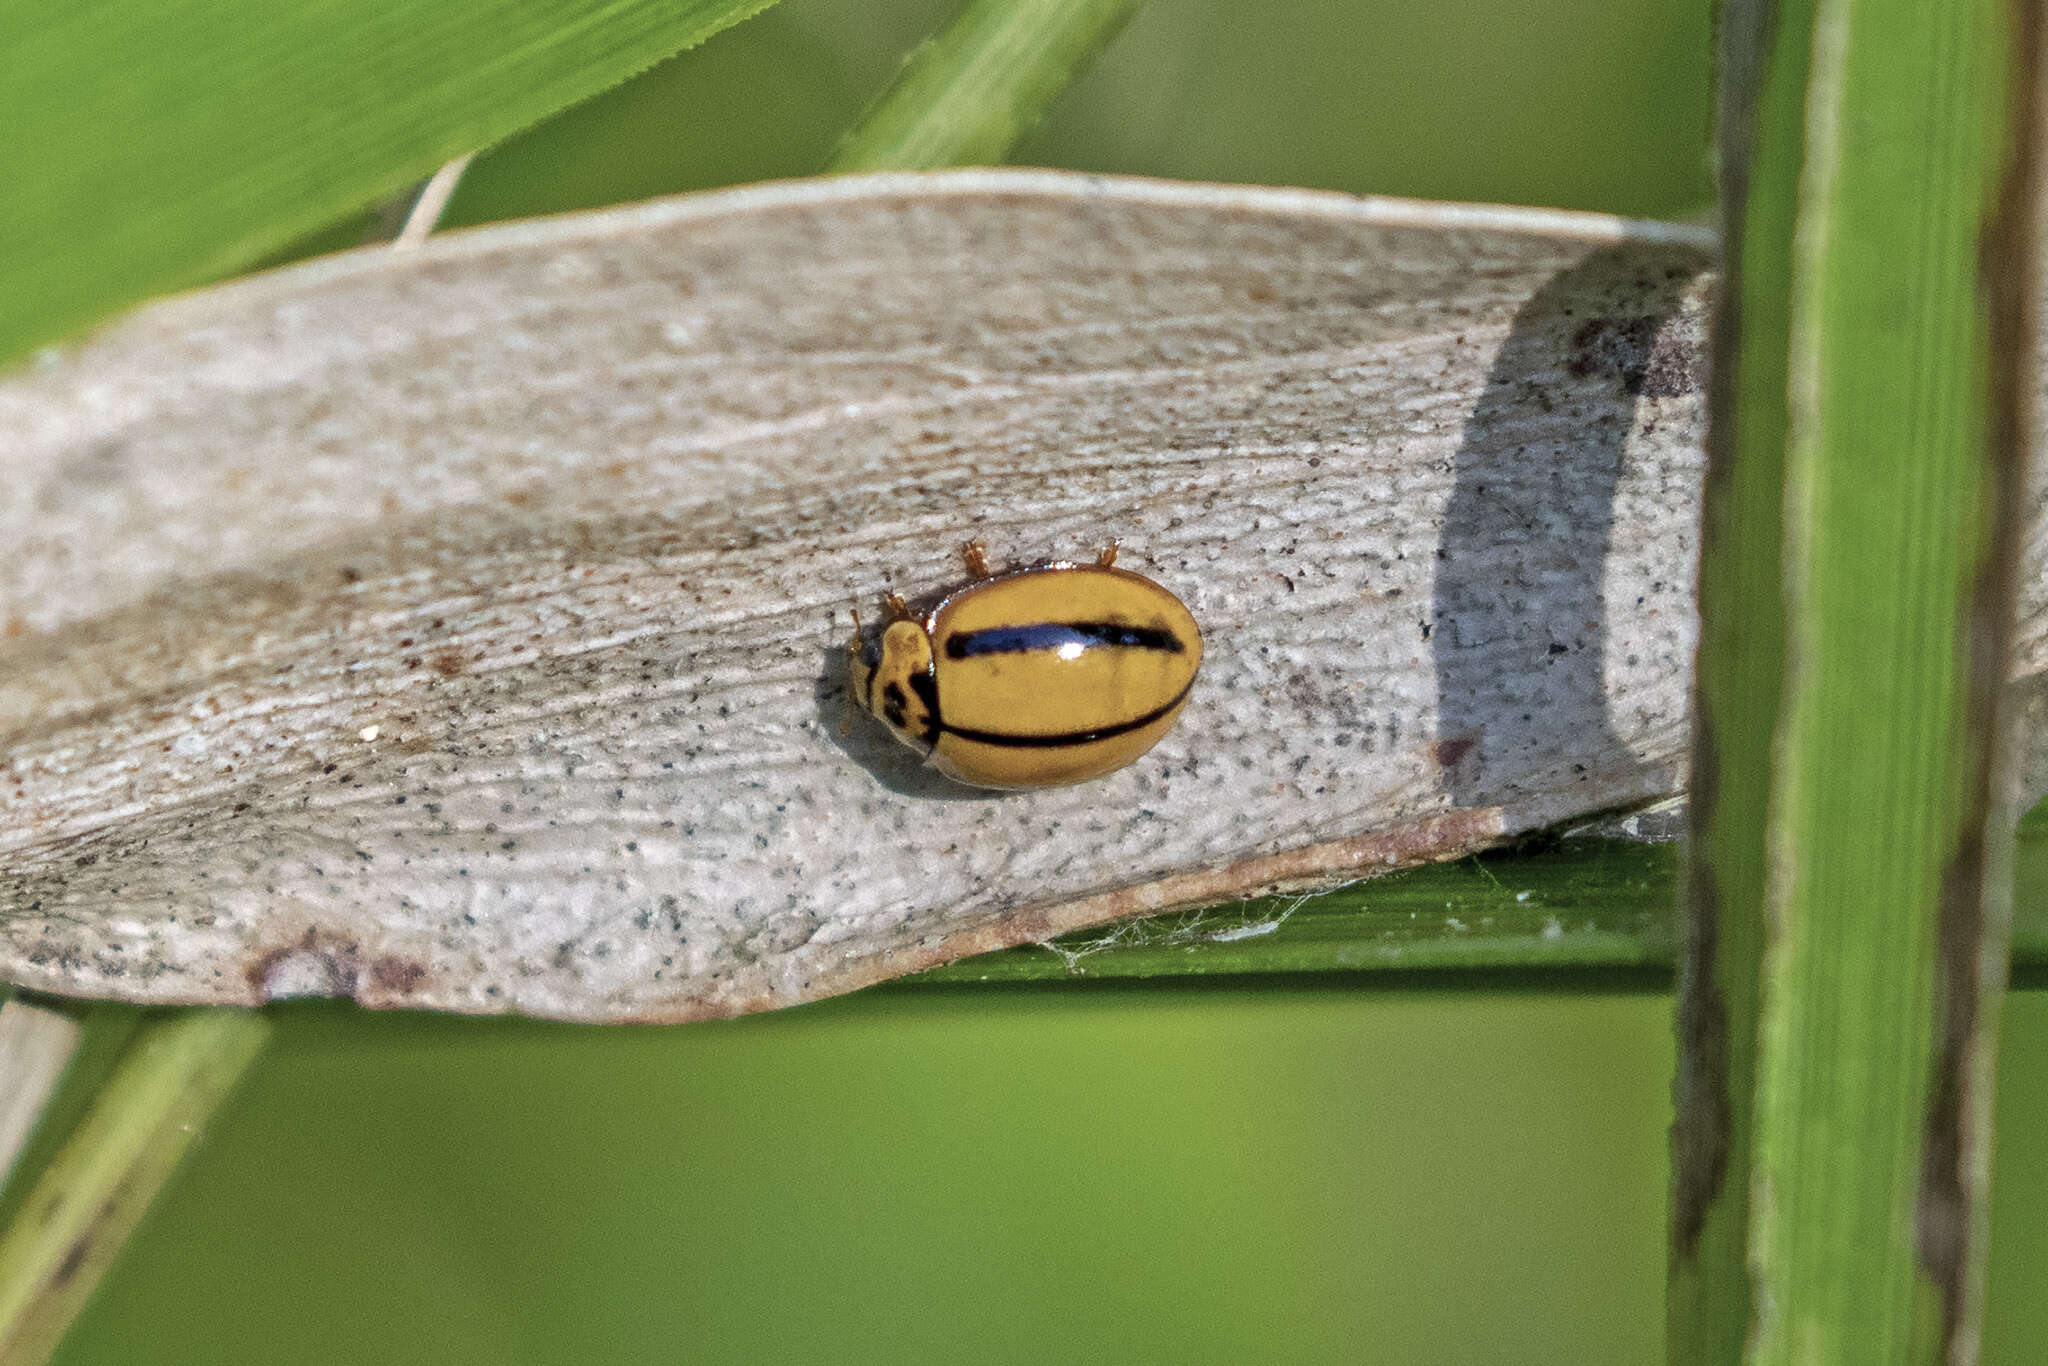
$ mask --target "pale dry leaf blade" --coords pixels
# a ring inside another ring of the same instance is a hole
[[[595,1020],[676,1020],[778,1006],[1118,916],[1399,867],[1679,790],[1690,660],[1706,243],[1690,230],[1586,216],[1012,171],[793,182],[446,237],[412,254],[352,254],[162,304],[0,385],[0,428],[14,433],[0,522],[15,551],[0,568],[1,976],[46,990],[151,1001],[251,1002],[286,995]],[[947,786],[863,718],[841,734],[848,607],[950,586],[970,535],[1001,561],[1088,556],[1107,541],[1190,603],[1210,642],[1196,697],[1176,732],[1132,769],[1074,789],[993,797]]]

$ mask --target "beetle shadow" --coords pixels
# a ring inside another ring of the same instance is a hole
[[[1698,348],[1667,327],[1706,264],[1692,248],[1634,246],[1601,249],[1547,281],[1519,309],[1461,437],[1437,564],[1429,633],[1439,701],[1438,762],[1458,806],[1493,804],[1534,765],[1560,758],[1559,736],[1569,736],[1569,763],[1582,780],[1597,773],[1626,784],[1642,767],[1612,721],[1604,680],[1609,608],[1602,591],[1625,452],[1639,399],[1688,393],[1701,385]]]
[[[1009,794],[1000,790],[976,788],[953,781],[924,763],[918,753],[894,738],[878,719],[848,699],[847,653],[843,640],[824,650],[813,694],[820,733],[885,787],[899,795],[928,800],[961,801],[998,800]]]

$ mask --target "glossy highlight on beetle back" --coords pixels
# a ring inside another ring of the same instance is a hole
[[[854,697],[939,770],[963,783],[991,788],[1026,788],[1082,782],[1126,766],[1149,750],[1174,724],[1187,701],[1200,663],[1203,643],[1193,617],[1174,594],[1143,575],[1113,567],[1113,550],[1097,564],[1053,563],[982,577],[945,597],[922,622],[902,618],[888,625],[873,658],[855,642],[851,669]],[[981,568],[978,550],[969,548],[969,564]]]

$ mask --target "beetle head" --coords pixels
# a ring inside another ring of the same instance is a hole
[[[878,717],[900,741],[923,752],[930,749],[938,730],[937,700],[932,645],[924,627],[914,620],[896,620],[883,631],[874,660],[856,647],[850,665],[850,685],[854,699]]]

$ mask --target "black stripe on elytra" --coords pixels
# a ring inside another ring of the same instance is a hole
[[[1146,714],[1132,720],[1096,730],[1048,735],[1021,735],[964,728],[942,723],[941,730],[965,740],[1002,747],[1033,748],[1055,748],[1088,744],[1122,735],[1152,724],[1173,711],[1185,699],[1192,687],[1191,680],[1172,701]]]
[[[1182,640],[1170,630],[1108,622],[1045,623],[995,627],[949,635],[945,647],[947,658],[956,660],[986,655],[1056,650],[1066,645],[1125,647],[1179,653],[1185,649]]]

